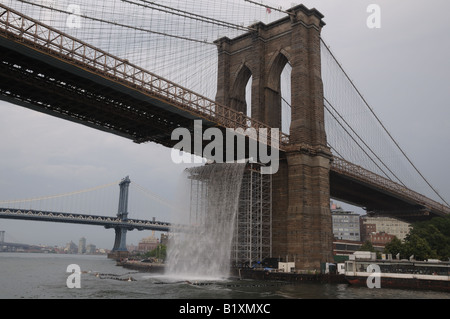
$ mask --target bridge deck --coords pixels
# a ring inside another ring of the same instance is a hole
[[[150,230],[167,232],[172,224],[165,222],[130,219],[124,221],[117,217],[100,216],[92,215],[69,213],[44,211],[32,210],[25,210],[5,208],[0,208],[0,218],[11,219],[31,220],[38,221],[56,222],[78,224],[82,224],[100,226],[107,228],[121,227],[130,230],[136,229],[139,230]]]
[[[414,219],[426,216],[444,216],[450,214],[450,208],[391,180],[376,174],[359,166],[334,156],[332,164],[330,176],[330,183],[331,187],[330,192],[332,197],[354,204],[365,207],[369,210],[374,210],[387,213],[403,219]]]

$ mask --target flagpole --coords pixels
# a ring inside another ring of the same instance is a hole
[[[293,12],[289,12],[281,9],[270,6],[250,0],[245,0],[245,1],[256,5],[266,7],[264,8],[277,11],[290,15],[294,15],[294,13]],[[266,11],[267,13],[267,10]]]

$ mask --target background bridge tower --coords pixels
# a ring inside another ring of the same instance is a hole
[[[288,10],[290,16],[269,24],[259,23],[250,26],[255,30],[233,39],[223,38],[216,40],[219,56],[217,102],[227,105],[244,114],[247,108],[245,87],[252,77],[251,116],[265,123],[271,127],[281,128],[281,73],[288,62],[292,66],[291,83],[291,120],[289,145],[286,152],[280,155],[280,169],[273,177],[272,199],[273,204],[272,256],[295,261],[297,269],[319,269],[320,263],[332,260],[332,229],[331,225],[329,173],[332,155],[327,145],[324,121],[324,106],[323,85],[321,75],[320,35],[321,29],[326,24],[322,21],[323,15],[315,9],[309,9],[301,4]]]
[[[115,237],[114,246],[111,252],[108,257],[114,259],[119,259],[128,256],[128,252],[126,246],[126,236],[128,228],[123,226],[114,227],[115,231]],[[128,202],[129,186],[131,182],[128,176],[119,183],[120,191],[117,217],[124,222],[126,222],[128,218]]]

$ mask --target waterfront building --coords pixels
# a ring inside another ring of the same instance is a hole
[[[142,239],[139,243],[138,246],[138,251],[143,252],[151,251],[155,249],[158,245],[159,244],[159,240],[154,236],[154,232],[153,231],[152,235]]]
[[[369,241],[373,244],[385,245],[391,241],[395,236],[387,233],[385,232],[374,232],[369,235],[367,239]]]
[[[411,226],[410,224],[394,218],[388,217],[373,217],[365,215],[366,216],[361,216],[361,231],[362,241],[371,241],[375,238],[376,240],[380,240],[380,234],[382,233],[394,236],[403,241],[408,233],[409,233]]]
[[[335,239],[355,241],[361,241],[360,230],[360,215],[356,213],[349,211],[344,211],[341,207],[337,205],[332,203],[331,206],[332,224],[333,234]]]

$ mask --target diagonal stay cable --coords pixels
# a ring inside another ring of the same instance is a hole
[[[324,106],[327,111],[331,114],[336,121],[344,130],[356,144],[366,155],[380,170],[388,179],[392,180],[390,176],[385,172],[367,152],[344,126],[338,119],[330,110],[326,105],[324,102]],[[406,187],[400,179],[393,174],[397,179],[400,183]],[[362,141],[362,139],[357,135],[360,140]],[[351,127],[347,124],[347,126]],[[325,102],[329,103],[328,101]]]
[[[387,134],[414,169],[441,200],[448,206],[450,205],[437,191],[424,176],[414,164],[390,133],[373,110],[355,85],[336,58],[329,48],[329,47],[321,37],[321,40],[324,45],[339,67],[352,86],[360,97],[369,110]]]
[[[249,27],[247,27],[235,24],[225,21],[216,19],[201,15],[186,11],[170,7],[165,5],[159,4],[153,1],[138,0],[143,3],[138,3],[128,0],[121,0],[122,2],[129,3],[135,5],[140,6],[154,10],[157,10],[166,13],[176,15],[187,18],[196,20],[202,22],[209,23],[224,27],[236,29],[242,31],[253,31],[256,29]]]
[[[24,199],[14,200],[6,200],[0,201],[0,204],[12,204],[30,202],[44,200],[58,198],[74,195],[90,192],[100,189],[118,185],[120,181],[116,181],[111,183],[110,183],[90,188],[76,191],[72,192],[53,195],[37,197]]]
[[[217,46],[214,43],[203,40],[195,39],[187,37],[170,34],[147,29],[133,26],[121,23],[114,22],[103,19],[98,18],[80,14],[80,17],[91,20],[120,27],[126,28],[149,33],[168,37],[194,42]],[[25,0],[18,0],[18,1],[35,6],[65,14],[72,15],[74,14],[71,12],[36,3]]]
[[[360,136],[343,117],[329,101],[324,97],[324,99],[328,105],[332,108],[341,119],[350,129],[367,148],[383,165],[402,185],[406,187],[406,186],[401,180],[384,162],[372,149]],[[330,111],[324,103],[326,109],[327,109],[330,113],[347,133],[351,136],[349,132],[345,129],[339,121]],[[363,150],[367,156],[371,159],[384,174],[388,177],[388,176],[375,162],[371,157],[370,155],[369,155]],[[363,148],[354,140],[361,149]]]

